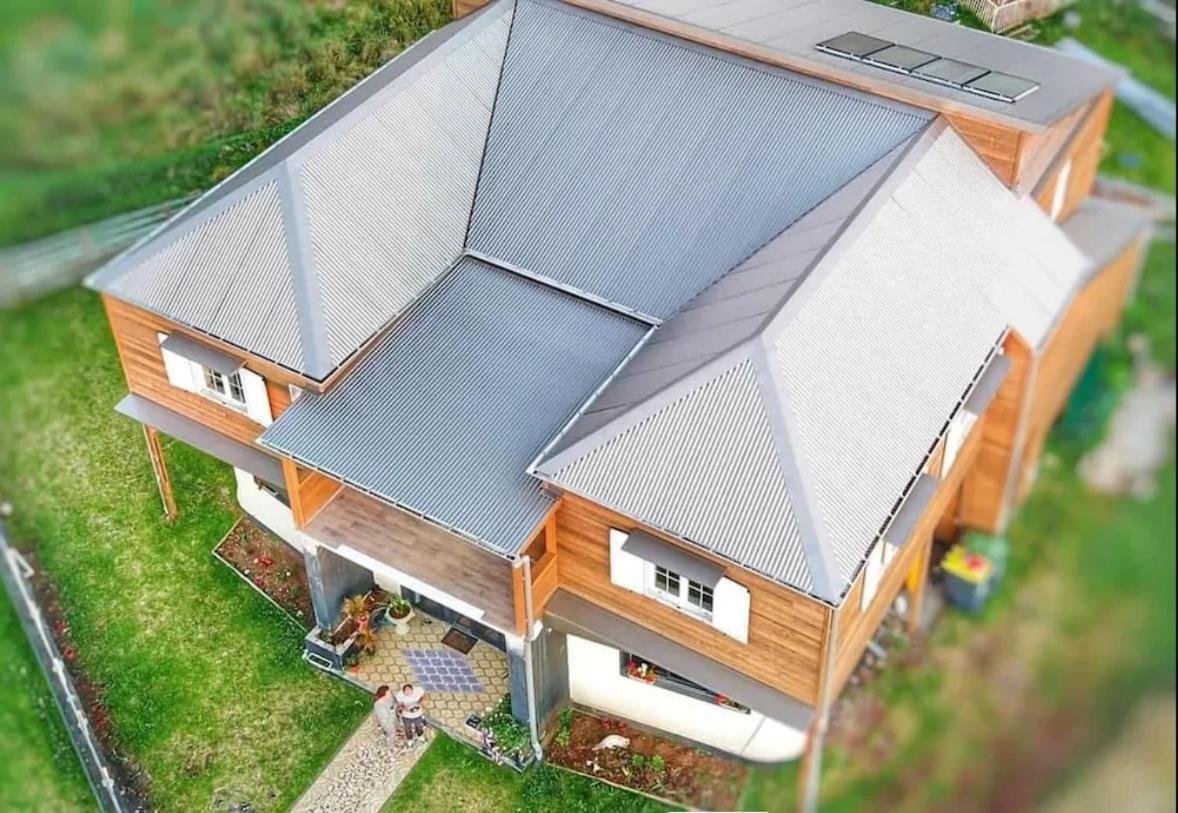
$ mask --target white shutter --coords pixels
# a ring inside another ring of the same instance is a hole
[[[273,421],[269,400],[265,378],[243,367],[239,371],[242,387],[245,396],[247,414],[251,419],[264,426],[269,426]]]
[[[872,551],[864,566],[864,585],[861,595],[860,608],[863,612],[868,608],[875,596],[885,570],[884,551],[885,542],[881,541]]]
[[[715,628],[743,643],[747,643],[750,607],[750,595],[747,588],[727,578],[721,578],[714,589],[713,600],[712,623]]]
[[[942,475],[947,475],[951,470],[956,457],[978,417],[963,407],[951,423],[945,439],[945,453],[941,470]]]
[[[620,587],[640,593],[644,593],[646,564],[643,559],[620,549],[629,537],[628,533],[615,529],[610,529],[610,574],[611,582]]]
[[[161,347],[161,352],[165,369],[169,382],[176,387],[191,392],[196,392],[200,389],[193,363],[186,358]],[[161,345],[169,336],[161,333],[156,335]]]
[[[1051,209],[1051,219],[1058,220],[1066,202],[1070,180],[1070,176],[1072,168],[1072,161],[1070,158],[1063,166],[1058,175],[1053,189]]]

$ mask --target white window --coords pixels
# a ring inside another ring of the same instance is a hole
[[[195,365],[200,369],[204,386],[204,394],[226,403],[235,408],[243,410],[247,408],[246,398],[240,372],[235,372],[229,375],[224,374],[201,365]]]
[[[273,421],[266,381],[263,377],[243,367],[232,373],[226,374],[212,369],[166,348],[160,347],[168,380],[175,387],[209,398],[245,414],[251,419],[264,426],[269,426]],[[168,334],[160,333],[156,336],[161,344],[168,338]]]
[[[649,561],[623,548],[631,534],[618,529],[610,529],[610,581],[617,586],[643,595],[671,606],[713,627],[718,631],[747,644],[750,609],[750,594],[748,588],[726,577],[720,577],[713,587],[690,578],[664,565]]]
[[[681,610],[707,618],[711,616],[714,604],[714,593],[711,587],[682,576],[674,571],[657,564],[647,563],[650,578],[648,594]]]

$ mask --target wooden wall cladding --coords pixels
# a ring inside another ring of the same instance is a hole
[[[342,483],[324,475],[298,466],[290,459],[284,458],[282,462],[285,482],[292,515],[297,527],[304,528],[319,514],[344,487]]]
[[[129,390],[183,415],[240,442],[252,445],[263,427],[240,412],[202,396],[175,387],[168,380],[158,339],[158,333],[170,334],[178,330],[174,324],[149,312],[104,294],[102,298],[106,310]],[[271,404],[285,408],[281,394],[275,392],[281,385],[269,386]]]
[[[747,645],[728,637],[707,624],[649,598],[618,587],[610,581],[609,554],[609,528],[628,530],[637,526],[631,520],[574,495],[565,495],[556,513],[557,580],[561,588],[642,625],[808,703],[816,701],[830,610],[825,605],[725,562],[725,575],[750,590],[749,640]],[[669,543],[683,545],[663,536]]]
[[[1029,386],[1033,361],[1031,348],[1012,330],[1005,339],[1004,352],[1011,365],[1009,372],[987,410],[977,459],[964,479],[958,509],[958,520],[961,525],[993,533],[1001,529],[1006,519],[1010,477],[1016,468],[1013,464],[1019,442],[1020,423],[1030,399]]]

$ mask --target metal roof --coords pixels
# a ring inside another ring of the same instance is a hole
[[[427,37],[386,65],[88,280],[90,285],[321,381],[402,310],[446,269],[461,252],[510,22],[511,4],[502,3]]]
[[[805,275],[824,256],[825,251],[913,142],[914,137],[888,153],[694,298],[656,330],[624,368],[618,372],[550,451],[555,452],[573,443],[760,332]]]
[[[534,469],[544,479],[832,603],[841,601],[871,547],[910,489],[931,448],[967,395],[1005,329],[1006,320],[990,300],[984,279],[991,255],[969,253],[974,243],[957,239],[972,223],[949,219],[940,222],[942,238],[905,205],[909,188],[945,162],[946,141],[962,145],[963,153],[952,152],[955,161],[980,162],[945,124],[937,123],[900,154],[849,187],[829,213],[838,226],[815,229],[819,255],[799,283],[777,295],[754,334],[588,432],[579,434],[542,457]],[[796,254],[785,250],[765,261],[782,264],[781,279],[796,276]],[[964,172],[954,177],[964,185],[983,177],[1013,197],[993,176]],[[647,344],[658,342],[659,327]]]
[[[862,0],[645,0],[570,0],[573,4],[659,28],[672,30],[681,37],[701,39],[775,60],[799,70],[808,70],[837,79],[865,81],[920,104],[1000,121],[1019,128],[1038,131],[1054,123],[1076,107],[1115,85],[1122,74],[1108,68],[1087,64],[1051,49]],[[1024,77],[1040,85],[1035,92],[1013,103],[993,100],[865,63],[852,62],[817,49],[815,45],[850,31],[942,57],[947,61],[978,65],[983,69]]]
[[[1063,231],[1073,243],[1089,260],[1091,273],[1099,272],[1124,251],[1131,241],[1140,237],[1152,228],[1153,222],[1149,213],[1140,207],[1127,203],[1105,199],[1089,197],[1062,224]]]
[[[662,35],[551,1],[519,0],[470,225],[469,247],[659,320],[670,316],[692,297],[929,121],[927,112]]]
[[[261,436],[261,443],[385,501],[420,515],[506,556],[516,553],[552,506],[537,480],[526,474],[527,464],[644,336],[649,326],[540,283],[470,258],[464,258],[378,341],[339,384],[323,395],[304,394]]]

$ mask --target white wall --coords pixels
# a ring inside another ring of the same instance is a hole
[[[288,507],[255,483],[253,475],[235,467],[234,472],[237,485],[237,498],[239,506],[276,535],[299,550],[309,549],[313,544],[295,525],[292,513]]]
[[[805,732],[764,716],[755,711],[745,714],[626,677],[620,673],[620,654],[618,650],[570,635],[567,639],[570,698],[575,702],[753,760],[764,762],[782,762],[798,758],[804,749]]]

